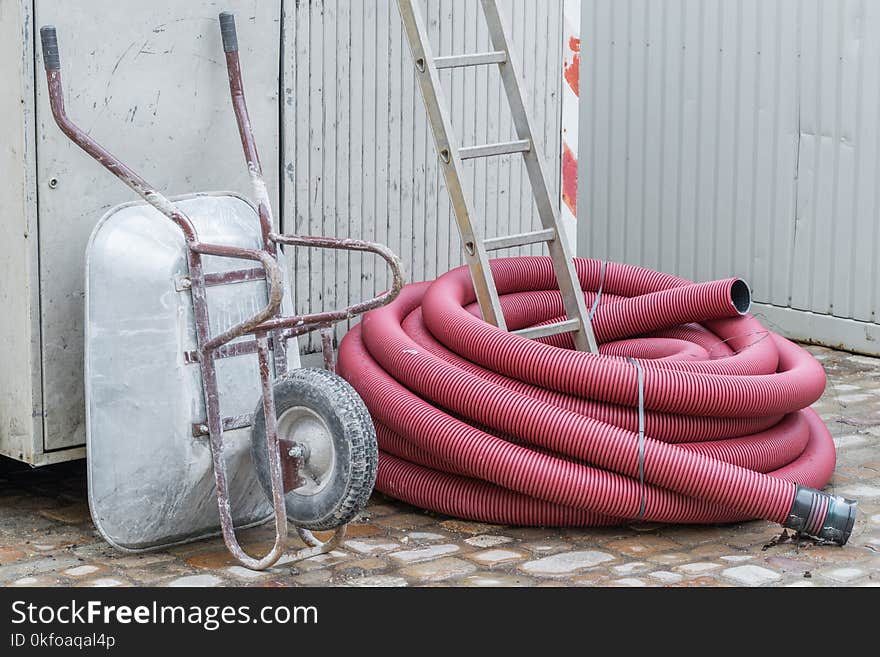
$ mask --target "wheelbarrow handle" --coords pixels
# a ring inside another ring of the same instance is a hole
[[[44,67],[46,71],[60,71],[60,55],[58,45],[56,29],[53,25],[47,25],[40,28],[40,33],[42,48]]]
[[[234,15],[230,12],[223,12],[218,15],[227,69],[230,95],[247,168],[251,181],[260,221],[264,247],[275,255],[275,246],[269,239],[269,235],[273,229],[274,220],[272,214],[271,202],[265,182],[250,118],[248,113],[238,48],[238,41]]]
[[[227,245],[210,244],[199,242],[190,247],[197,254],[253,260],[259,262],[264,269],[268,288],[267,294],[268,298],[267,304],[262,310],[245,320],[228,328],[221,333],[213,337],[201,346],[202,353],[207,353],[241,336],[257,331],[262,323],[277,315],[282,302],[284,289],[281,270],[274,256],[263,250],[246,249]],[[200,285],[193,290],[200,290],[203,294],[204,287]]]
[[[405,283],[405,276],[402,263],[398,256],[385,245],[357,239],[345,239],[315,236],[273,234],[269,236],[273,242],[284,245],[370,252],[380,256],[386,261],[392,273],[393,279],[391,288],[383,293],[369,300],[351,305],[343,309],[309,314],[301,316],[287,316],[271,318],[253,329],[255,331],[271,331],[281,329],[295,329],[297,334],[318,328],[329,326],[333,323],[347,320],[374,309],[388,304],[398,296]]]
[[[230,12],[220,12],[219,19],[221,29],[221,33],[224,51],[227,53],[238,51],[238,42],[234,14]]]

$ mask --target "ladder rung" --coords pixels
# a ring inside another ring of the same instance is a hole
[[[437,57],[434,60],[435,68],[442,69],[506,63],[506,53],[503,51],[492,51],[488,52]]]
[[[576,331],[580,329],[580,323],[578,319],[568,319],[560,322],[518,330],[513,332],[517,335],[530,339],[536,339],[564,333]]]
[[[531,148],[531,141],[526,139],[513,141],[461,148],[459,151],[459,155],[462,160],[495,156],[521,152],[528,152]]]
[[[518,234],[502,237],[488,239],[484,241],[484,246],[487,251],[492,251],[509,248],[550,241],[556,238],[556,230],[552,228]]]

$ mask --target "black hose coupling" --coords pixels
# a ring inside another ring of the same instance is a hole
[[[835,496],[798,484],[787,521],[782,526],[813,537],[829,541],[842,546],[848,541],[854,525],[858,505],[857,501]]]
[[[223,12],[219,14],[219,20],[221,29],[221,33],[224,52],[228,53],[238,51],[237,35],[234,15],[229,12]]]
[[[47,71],[60,71],[60,57],[57,39],[56,28],[51,25],[47,25],[40,28],[40,32],[42,48],[44,67]]]

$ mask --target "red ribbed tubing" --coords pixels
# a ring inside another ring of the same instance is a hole
[[[827,428],[809,407],[826,387],[823,368],[805,350],[764,328],[753,316],[741,314],[749,292],[742,281],[732,279],[698,284],[647,269],[608,262],[593,326],[600,344],[600,355],[572,351],[570,335],[531,341],[482,322],[467,268],[458,268],[431,282],[408,285],[393,304],[370,312],[340,343],[338,369],[365,400],[376,425],[381,453],[377,489],[412,504],[457,517],[516,525],[587,526],[615,524],[641,517],[648,521],[698,523],[760,518],[782,523],[791,507],[796,484],[821,489],[831,477],[836,453]],[[491,260],[504,314],[510,330],[561,320],[563,307],[550,260],[542,256]],[[575,267],[589,308],[598,293],[602,261],[575,259]],[[638,369],[629,359],[636,358],[644,374],[644,482],[639,478]]]

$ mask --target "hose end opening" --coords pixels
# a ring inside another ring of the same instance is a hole
[[[813,537],[829,541],[841,546],[846,544],[854,526],[858,503],[853,500],[831,495],[808,487],[798,485],[788,518],[783,526]]]
[[[744,315],[749,312],[752,300],[752,294],[749,286],[743,279],[736,279],[731,286],[730,292],[732,304],[740,315]]]

